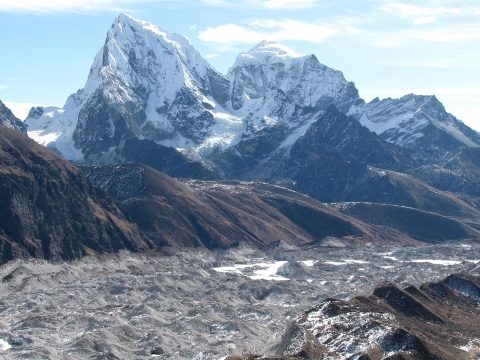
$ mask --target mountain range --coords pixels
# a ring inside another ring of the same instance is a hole
[[[355,85],[344,78],[343,74],[320,63],[315,55],[300,56],[283,45],[264,41],[245,53],[240,54],[226,75],[215,70],[194,48],[188,40],[180,35],[167,32],[151,24],[121,13],[107,33],[104,45],[95,58],[84,88],[69,97],[63,108],[41,107],[32,109],[26,121],[29,136],[56,151],[69,160],[82,164],[108,164],[131,161],[146,163],[173,176],[270,182],[303,192],[322,201],[360,200],[355,195],[366,186],[375,171],[370,167],[407,173],[443,190],[465,193],[472,196],[480,196],[478,163],[471,160],[479,157],[480,135],[447,112],[435,96],[407,95],[399,99],[375,99],[368,103],[361,99]]]
[[[236,245],[242,236],[261,246],[293,235],[268,226],[277,218],[289,223],[297,243],[310,243],[329,236],[366,235],[388,239],[395,234],[406,241],[434,241],[477,236],[480,200],[480,135],[447,112],[435,96],[407,95],[399,99],[375,99],[368,103],[361,99],[354,83],[347,81],[341,72],[322,65],[315,55],[300,56],[283,45],[265,41],[239,56],[226,75],[215,70],[194,48],[187,38],[121,13],[109,28],[104,45],[95,58],[84,88],[71,95],[63,108],[33,107],[23,123],[0,102],[0,123],[27,134],[35,141],[82,168],[83,176],[106,193],[109,209],[118,207],[129,226],[143,233],[132,248],[167,246],[174,244],[214,247]],[[317,221],[327,215],[350,224],[339,234],[306,229],[304,223],[298,228],[299,214],[307,210],[296,191],[331,205],[327,208],[318,201],[307,206]],[[448,230],[444,233],[424,231],[406,219],[420,219]],[[249,212],[257,215],[255,230],[249,229],[253,221],[241,217],[242,201],[249,202]],[[182,183],[168,177],[196,179],[204,183]],[[281,196],[275,184],[294,191]],[[264,183],[262,191],[271,195],[259,197],[257,182]],[[138,181],[146,186],[139,190],[128,184]],[[172,215],[172,208],[183,208],[179,218]],[[255,206],[268,210],[266,214],[256,213]],[[171,233],[158,236],[160,229],[170,229]],[[174,228],[184,229],[180,238]],[[379,231],[379,227],[386,227],[390,233]],[[241,200],[232,194],[242,193]],[[5,133],[6,141],[13,135]]]

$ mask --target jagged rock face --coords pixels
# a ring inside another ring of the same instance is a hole
[[[123,143],[121,151],[121,156],[125,161],[144,164],[177,178],[191,178],[209,180],[217,179],[222,177],[214,169],[200,159],[193,160],[179,152],[174,148],[160,145],[153,141],[145,139],[141,140],[132,137],[128,139]]]
[[[300,56],[284,46],[271,42],[263,41],[248,52],[240,54],[226,76],[235,84],[240,84],[250,99],[272,98],[272,91],[279,90],[284,93],[291,103],[303,107],[323,109],[330,104],[334,104],[343,111],[347,111],[352,104],[359,101],[359,96],[354,84],[346,81],[341,72],[332,69],[320,63],[314,55]]]
[[[480,197],[480,148],[470,148],[464,147],[456,151],[452,151],[449,155],[444,157],[438,164],[429,164],[407,170],[409,173],[439,189],[452,192],[466,194],[477,197]]]
[[[391,168],[401,168],[404,159],[399,149],[386,143],[358,123],[355,119],[348,117],[337,110],[334,106],[330,106],[325,112],[321,111],[312,116],[309,126],[304,128],[304,133],[290,133],[278,127],[276,132],[270,132],[270,136],[265,135],[259,139],[258,136],[248,141],[242,141],[235,148],[236,152],[243,155],[242,160],[251,162],[242,164],[247,168],[243,172],[251,179],[274,182],[284,185],[324,201],[335,201],[344,198],[359,179],[363,178],[368,171],[368,164]],[[281,145],[273,146],[276,142]]]
[[[242,123],[226,111],[240,105],[244,96],[240,88],[233,89],[227,79],[211,67],[190,44],[188,40],[179,35],[166,32],[151,24],[134,19],[122,13],[114,22],[106,37],[105,45],[96,57],[84,89],[71,96],[63,109],[51,114],[49,119],[44,115],[33,111],[27,121],[34,138],[43,144],[53,146],[68,159],[88,161],[102,159],[106,161],[121,160],[120,152],[123,140],[133,137],[152,140],[179,148],[208,147],[216,145],[217,135],[226,136],[226,142],[233,140],[232,131],[242,127]],[[53,129],[60,135],[47,143]]]
[[[378,286],[369,297],[356,297],[346,301],[328,299],[308,311],[286,331],[281,342],[273,350],[276,356],[263,356],[227,357],[227,359],[338,359],[345,358],[368,359],[468,359],[477,357],[480,348],[477,342],[480,336],[478,325],[480,318],[478,307],[480,300],[480,280],[479,276],[452,275],[437,283],[427,283],[418,288],[412,286],[402,289],[391,283],[386,283]]]
[[[242,109],[246,129],[240,141],[222,154],[215,154],[210,158],[223,169],[228,177],[252,179],[253,177],[268,180],[271,175],[271,167],[277,167],[284,155],[289,149],[317,119],[325,111],[333,104],[340,109],[347,111],[355,104],[363,104],[353,83],[347,82],[342,73],[329,68],[319,63],[315,56],[300,56],[284,46],[270,42],[262,42],[248,52],[240,54],[227,75],[234,85],[243,88],[247,96]]]
[[[1,101],[0,102],[0,126],[4,126],[13,129],[22,133],[26,133],[26,127],[24,123],[17,118],[15,116],[7,106]]]
[[[109,252],[124,249],[135,251],[141,249],[145,246],[138,234],[135,226],[127,221],[117,207],[107,200],[102,193],[94,189],[86,178],[81,174],[80,170],[23,135],[6,128],[0,128],[0,262],[2,263],[17,257],[39,257],[49,259],[72,259],[97,252]]]
[[[410,94],[398,99],[389,99],[379,100],[378,98],[363,106],[352,108],[351,113],[356,115],[361,123],[390,143],[412,150],[414,158],[424,162],[442,158],[446,152],[459,149],[461,147],[469,147],[474,148],[480,146],[480,135],[447,112],[435,96],[422,96]]]

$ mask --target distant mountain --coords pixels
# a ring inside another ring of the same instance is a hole
[[[4,126],[18,131],[24,133],[26,133],[26,125],[14,115],[10,109],[1,101],[0,102],[0,126]]]
[[[126,220],[117,207],[104,197],[102,193],[95,189],[77,168],[18,132],[4,127],[0,127],[0,263],[19,257],[38,257],[55,260],[62,259],[73,259],[88,254],[117,251],[123,249],[138,251],[146,247],[135,226]]]
[[[410,286],[403,289],[391,283],[380,284],[369,296],[358,296],[347,301],[328,299],[307,311],[287,329],[278,345],[269,351],[269,355],[229,356],[227,360],[266,359],[320,359],[327,358],[342,359],[346,358],[365,359],[471,359],[478,356],[478,345],[471,346],[472,339],[478,339],[480,335],[478,324],[480,317],[478,306],[480,302],[480,276],[458,274],[449,276],[440,282],[423,284],[420,288]]]
[[[151,24],[121,13],[115,20],[92,66],[85,87],[69,97],[64,108],[33,108],[26,121],[29,135],[38,142],[57,151],[66,158],[85,165],[110,164],[132,161],[146,164],[175,177],[264,181],[288,187],[324,201],[376,201],[405,206],[411,200],[400,197],[403,192],[412,195],[405,187],[400,189],[382,179],[377,189],[368,182],[386,170],[407,173],[443,190],[464,193],[476,198],[480,196],[478,187],[480,167],[476,160],[480,142],[480,135],[447,112],[435,96],[408,95],[399,99],[374,100],[368,104],[360,98],[355,85],[344,78],[343,74],[320,63],[314,55],[301,56],[281,44],[263,41],[249,51],[240,54],[226,76],[214,70],[184,37],[163,30]]]
[[[415,159],[423,163],[429,163],[442,159],[446,153],[457,150],[461,147],[476,148],[480,147],[480,134],[467,126],[447,112],[439,100],[434,96],[422,96],[411,94],[398,99],[387,99],[381,100],[377,98],[367,104],[350,110],[350,114],[355,114],[362,124],[379,135],[387,141],[396,145],[410,150]]]

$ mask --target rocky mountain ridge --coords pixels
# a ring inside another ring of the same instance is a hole
[[[435,96],[408,95],[399,99],[374,100],[368,103],[361,99],[354,84],[346,80],[342,73],[322,65],[314,55],[300,56],[284,46],[265,41],[245,53],[240,54],[226,76],[213,69],[193,47],[187,39],[121,13],[108,32],[104,46],[95,58],[85,87],[69,98],[63,109],[34,109],[26,121],[29,133],[35,140],[58,151],[66,158],[84,164],[109,164],[128,161],[146,163],[173,176],[264,181],[288,187],[325,201],[361,200],[350,196],[352,190],[366,188],[362,179],[368,179],[372,173],[369,167],[408,173],[444,190],[460,192],[476,197],[480,196],[480,191],[476,185],[480,171],[478,164],[462,154],[476,154],[480,144],[480,135],[447,112]],[[443,175],[440,180],[431,176],[432,168]],[[394,188],[384,198],[397,198]],[[449,161],[457,155],[462,157],[462,161]],[[180,162],[174,167],[169,159]]]
[[[0,100],[0,126],[5,126],[23,133],[26,133],[26,129],[27,129],[26,125],[14,115],[10,109]]]

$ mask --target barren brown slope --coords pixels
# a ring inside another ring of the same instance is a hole
[[[105,190],[113,199],[131,221],[136,223],[144,234],[148,236],[153,246],[205,246],[209,248],[230,246],[242,243],[258,246],[263,246],[278,242],[295,245],[306,245],[329,237],[378,240],[376,230],[317,201],[308,197],[286,189],[266,184],[232,182],[220,182],[192,180],[181,182],[144,165],[125,164],[116,166],[86,167],[84,171],[94,184]],[[403,239],[399,234],[400,240],[408,241],[412,239]]]
[[[480,240],[480,231],[467,223],[470,222],[456,218],[452,218],[434,213],[403,206],[360,202],[355,202],[351,203],[346,203],[330,204],[336,209],[345,214],[358,219],[363,222],[374,225],[385,226],[394,229],[422,242],[439,242],[451,240],[468,239],[475,238]]]
[[[16,257],[40,257],[48,259],[73,259],[92,252],[110,252],[122,249],[137,250],[144,246],[135,226],[127,221],[121,212],[98,191],[94,189],[80,170],[22,134],[0,126],[0,262],[4,262]]]
[[[477,208],[448,192],[442,191],[429,185],[413,176],[393,171],[378,169],[370,167],[366,176],[357,180],[355,184],[350,188],[348,194],[340,201],[356,201],[388,204],[406,206],[444,215],[468,219],[472,219],[476,221],[480,220],[480,214]]]

